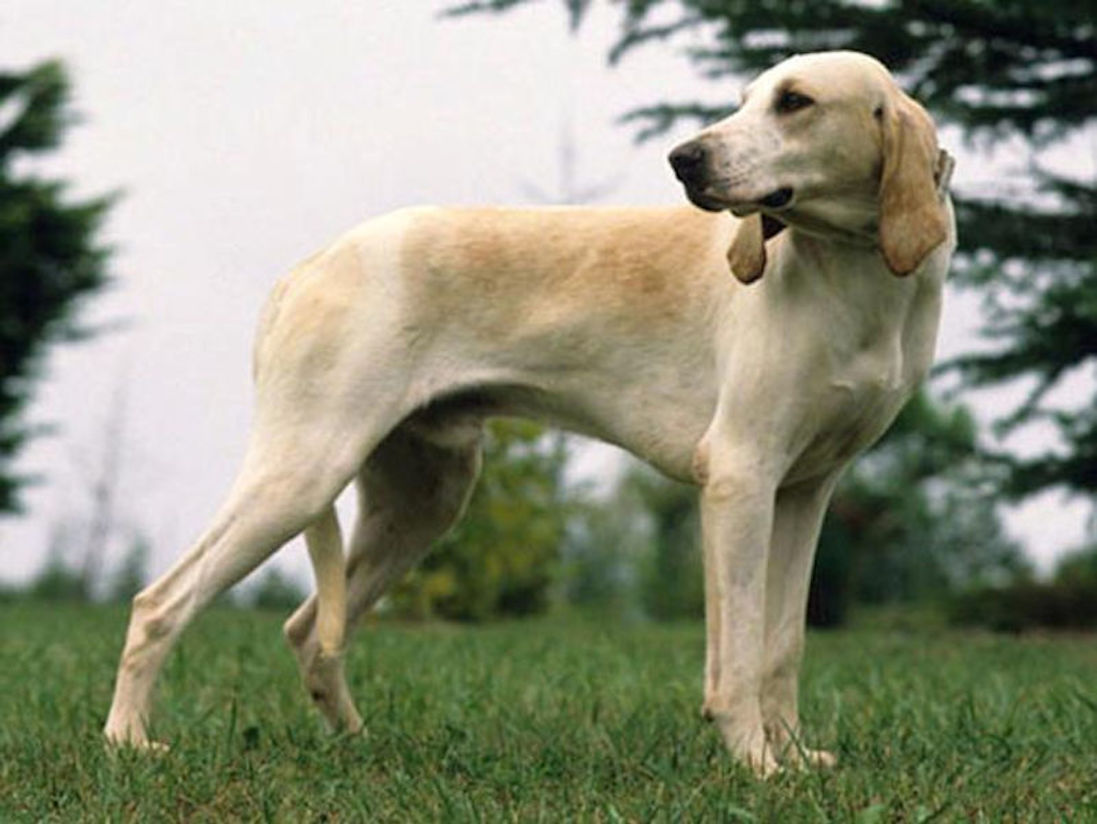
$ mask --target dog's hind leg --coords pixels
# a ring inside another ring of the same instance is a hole
[[[347,619],[346,580],[341,531],[334,506],[329,506],[323,514],[305,530],[305,538],[316,581],[316,593],[314,597],[315,645],[309,666],[301,668],[304,685],[332,728],[354,733],[361,729],[362,721],[349,694],[343,673],[344,648]]]
[[[347,567],[347,633],[382,595],[427,553],[434,540],[444,534],[462,515],[480,468],[480,426],[478,421],[444,428],[406,424],[398,428],[370,455],[357,480],[359,512],[350,545]],[[341,665],[336,672],[322,667],[325,614],[330,615],[322,588],[308,599],[285,624],[284,633],[294,653],[311,695],[329,721],[341,721],[345,727],[350,716],[332,715],[329,696],[347,696]],[[311,685],[324,683],[321,695]]]
[[[360,465],[369,445],[335,442],[319,423],[316,427],[282,427],[274,438],[261,430],[253,436],[241,473],[212,527],[172,569],[136,596],[117,676],[113,701],[104,732],[111,742],[148,746],[148,723],[153,686],[165,657],[188,622],[212,599],[245,576],[284,543],[311,525],[328,546],[330,523],[323,516]]]

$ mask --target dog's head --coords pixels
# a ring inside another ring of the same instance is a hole
[[[925,110],[901,90],[883,65],[867,55],[851,52],[826,52],[792,57],[760,75],[743,91],[741,108],[670,152],[670,162],[692,203],[709,211],[729,210],[743,220],[727,256],[734,274],[745,283],[760,278],[765,264],[764,241],[789,225],[817,234],[877,243],[890,270],[897,275],[907,275],[948,236],[949,220],[938,191],[941,177],[951,168],[951,160],[938,149],[935,128]]]

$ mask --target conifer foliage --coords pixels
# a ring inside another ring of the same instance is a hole
[[[12,464],[34,430],[22,417],[49,344],[78,338],[88,334],[77,322],[77,312],[83,300],[106,285],[108,250],[97,237],[111,202],[111,196],[79,201],[68,196],[65,182],[40,177],[32,171],[37,157],[58,147],[65,132],[74,119],[69,103],[69,83],[63,67],[57,62],[44,62],[25,71],[0,71],[0,513],[18,511],[20,487],[28,480],[17,475]]]

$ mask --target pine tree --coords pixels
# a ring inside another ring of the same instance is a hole
[[[63,181],[43,179],[28,171],[35,157],[56,148],[74,118],[69,107],[69,83],[61,64],[48,61],[23,72],[0,72],[0,112],[11,113],[0,117],[0,514],[19,510],[19,488],[28,481],[14,472],[14,461],[34,430],[22,417],[49,344],[77,339],[88,333],[75,320],[82,301],[105,285],[108,251],[96,237],[111,202],[110,196],[77,202],[68,196]]]

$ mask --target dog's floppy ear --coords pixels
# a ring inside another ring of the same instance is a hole
[[[949,223],[935,177],[939,157],[934,126],[926,112],[904,93],[897,91],[884,107],[883,138],[883,162],[880,192],[880,245],[887,265],[896,276],[904,276],[914,271],[925,257],[947,237]]]
[[[766,262],[765,241],[776,235],[785,228],[783,223],[766,215],[756,213],[741,219],[735,235],[727,253],[727,258],[731,271],[741,283],[750,284],[762,276]]]

